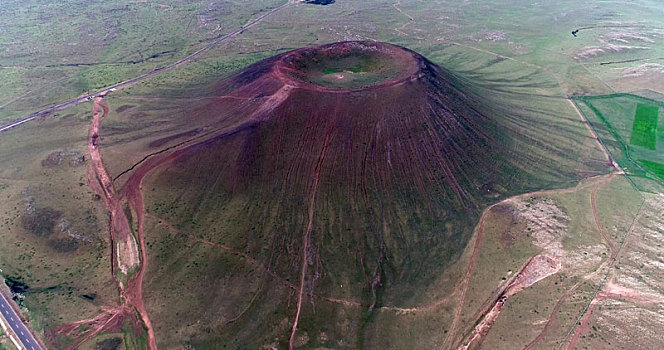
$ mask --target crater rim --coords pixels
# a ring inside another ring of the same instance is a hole
[[[273,69],[278,78],[287,84],[312,90],[334,92],[359,91],[397,85],[416,79],[423,75],[422,70],[424,63],[423,57],[413,51],[390,43],[370,41],[343,41],[294,50],[283,54],[275,63]]]

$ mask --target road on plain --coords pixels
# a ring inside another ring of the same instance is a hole
[[[6,299],[5,296],[0,293],[0,312],[5,320],[7,321],[14,334],[18,337],[18,341],[21,346],[19,349],[36,350],[41,350],[42,348],[33,336]],[[4,333],[8,333],[4,328],[8,325],[4,325],[4,321],[0,320]],[[16,344],[13,338],[12,341]]]
[[[28,116],[10,122],[0,126],[0,133],[37,118],[65,108],[77,105],[83,102],[90,101],[93,97],[102,96],[109,92],[114,91],[119,88],[144,80],[153,76],[175,68],[190,61],[222,43],[242,33],[260,22],[270,15],[275,13],[287,6],[296,2],[295,0],[291,0],[265,13],[232,32],[221,37],[199,50],[176,62],[166,66],[159,68],[135,78],[118,83],[92,93],[86,94],[62,103],[43,109]]]

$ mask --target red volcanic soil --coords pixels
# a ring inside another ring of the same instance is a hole
[[[121,176],[126,180],[121,192],[142,213],[143,194],[147,208],[156,200],[152,191],[141,193],[141,184],[147,176],[166,207],[177,208],[172,212],[150,211],[171,220],[173,224],[213,241],[233,246],[262,264],[297,287],[291,297],[272,291],[270,298],[284,298],[278,309],[288,315],[289,331],[277,335],[281,344],[293,347],[302,323],[309,332],[325,329],[326,334],[344,336],[349,331],[327,321],[325,308],[306,296],[317,295],[331,298],[341,293],[361,302],[367,314],[387,303],[399,304],[416,299],[464,247],[485,202],[480,192],[483,184],[492,183],[508,187],[506,181],[519,173],[518,166],[502,151],[496,124],[473,107],[475,103],[455,87],[452,76],[415,52],[391,44],[372,42],[344,42],[292,51],[258,62],[217,85],[218,98],[189,112],[177,136],[154,143],[153,153]],[[239,340],[244,344],[261,345],[282,319],[266,318],[257,323],[241,319],[233,323],[249,335]],[[210,285],[200,296],[201,300],[212,300],[223,286]],[[252,308],[275,308],[274,303],[254,303]],[[372,336],[365,333],[351,339]]]

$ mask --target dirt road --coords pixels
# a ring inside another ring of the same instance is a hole
[[[157,349],[153,329],[142,299],[142,283],[145,266],[145,246],[142,234],[143,215],[142,200],[133,199],[128,202],[137,214],[138,226],[138,246],[132,233],[128,218],[123,208],[127,202],[127,198],[117,193],[111,177],[104,165],[99,146],[101,138],[100,133],[100,126],[109,111],[103,95],[94,99],[93,106],[93,116],[90,126],[88,144],[91,162],[88,172],[89,185],[93,191],[102,197],[105,205],[110,214],[109,230],[111,250],[111,273],[117,284],[123,304],[119,306],[106,308],[105,312],[90,320],[84,320],[60,327],[59,332],[72,335],[78,334],[74,344],[79,344],[119,322],[132,314],[126,310],[136,309],[148,333],[149,348],[153,350]],[[130,269],[138,267],[138,271],[129,278],[126,287],[116,275],[116,266],[126,275]],[[80,325],[91,325],[84,331],[76,333]]]

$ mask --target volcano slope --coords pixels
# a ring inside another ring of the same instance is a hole
[[[450,267],[463,250],[484,207],[502,197],[543,186],[546,181],[560,181],[578,178],[573,171],[555,169],[526,150],[515,149],[513,136],[491,117],[481,114],[475,106],[482,103],[463,94],[454,76],[412,51],[394,45],[372,42],[345,42],[291,51],[257,63],[216,85],[215,97],[189,111],[184,118],[175,122],[178,132],[152,140],[147,146],[149,154],[114,178],[122,185],[121,193],[134,205],[146,243],[147,257],[143,296],[161,349],[183,345],[216,348],[221,344],[237,347],[369,347],[389,341],[388,337],[411,337],[414,345],[418,337],[398,327],[392,318],[375,318],[381,310],[401,312],[404,307],[441,303],[430,300],[432,287],[440,297],[452,293],[462,274]],[[452,312],[444,309],[427,323],[442,338],[451,321]]]

